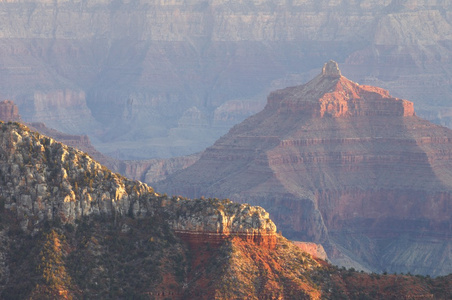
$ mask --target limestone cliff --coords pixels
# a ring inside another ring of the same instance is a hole
[[[383,89],[355,83],[342,76],[336,63],[329,61],[319,75],[306,84],[271,92],[265,109],[235,126],[212,146],[206,149],[196,163],[154,185],[162,191],[194,197],[218,195],[264,207],[284,234],[293,240],[310,241],[322,244],[333,262],[365,270],[429,274],[434,275],[451,273],[452,263],[449,255],[451,222],[452,184],[452,131],[424,120],[416,116],[411,102],[391,96]]]
[[[17,123],[2,123],[2,132],[0,136],[1,159],[0,163],[1,179],[1,195],[5,209],[14,211],[24,230],[32,230],[35,225],[44,221],[58,219],[64,222],[73,223],[83,217],[92,215],[145,217],[157,213],[163,207],[169,207],[171,227],[177,232],[190,236],[205,233],[207,238],[211,235],[220,238],[235,234],[259,242],[263,240],[274,239],[276,228],[266,212],[262,209],[216,200],[195,202],[153,194],[153,189],[138,181],[132,181],[110,171],[83,153],[30,130],[26,127]]]

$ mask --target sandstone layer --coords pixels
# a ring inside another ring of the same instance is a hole
[[[452,271],[451,248],[452,136],[450,129],[433,124],[416,116],[411,102],[390,96],[384,89],[356,84],[342,76],[335,62],[329,61],[320,75],[304,85],[292,87],[270,93],[264,110],[237,125],[204,152],[196,163],[155,186],[161,191],[194,197],[215,195],[261,206],[268,210],[278,226],[286,236],[294,240],[310,241],[323,244],[331,260],[336,263],[379,272],[406,272],[435,275],[448,274]]]
[[[450,102],[451,97],[452,7],[447,1],[431,0],[354,0],[332,1],[304,0],[281,1],[267,0],[250,2],[213,0],[173,1],[142,0],[138,1],[29,1],[9,0],[0,2],[0,96],[17,102],[25,122],[42,122],[55,129],[72,134],[87,135],[100,152],[122,159],[138,159],[161,158],[185,155],[202,151],[234,125],[262,109],[265,104],[262,100],[269,91],[311,79],[312,70],[328,59],[334,58],[353,80],[390,89],[395,95],[407,97],[415,102],[421,115],[450,126],[451,115]]]

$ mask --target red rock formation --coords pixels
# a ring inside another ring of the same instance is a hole
[[[361,86],[341,76],[340,72],[336,64],[330,63],[326,64],[321,74],[309,83],[310,84],[302,89],[299,87],[288,88],[271,93],[268,99],[267,109],[274,109],[281,113],[304,113],[309,114],[313,117],[319,117],[330,116],[334,117],[357,116],[414,116],[413,102],[391,97],[388,92],[380,88],[368,86]]]
[[[232,128],[230,132],[206,150],[194,165],[172,176],[156,186],[159,191],[193,197],[206,196],[224,197],[265,207],[281,231],[291,239],[323,243],[332,262],[377,271],[406,272],[438,275],[451,272],[452,262],[448,250],[452,245],[450,233],[452,229],[452,131],[419,118],[415,115],[412,102],[392,97],[383,89],[357,84],[343,77],[334,62],[328,62],[320,75],[304,85],[288,88],[271,93],[264,110]]]
[[[293,243],[300,249],[304,252],[309,253],[312,257],[323,260],[327,260],[327,255],[322,245],[314,243],[294,241]]]
[[[193,248],[206,243],[217,245],[221,245],[225,240],[233,237],[237,237],[247,242],[256,244],[263,248],[270,249],[274,249],[276,245],[276,228],[273,222],[269,218],[269,214],[260,207],[251,207],[248,205],[240,205],[227,200],[209,199],[205,199],[188,201],[177,198],[176,213],[176,218],[172,225],[175,233],[185,241]],[[213,205],[203,213],[200,207],[207,207],[208,204]],[[207,211],[211,214],[207,219],[205,216]],[[214,206],[217,210],[211,210]]]
[[[227,234],[213,232],[195,231],[191,231],[175,230],[175,233],[183,240],[193,249],[195,249],[200,245],[207,244],[219,246],[225,241],[233,237],[237,237],[248,243],[253,243],[263,248],[271,250],[275,248],[277,241],[277,237],[275,233],[263,234],[262,233],[256,234],[250,234],[237,232],[237,233],[232,232]],[[310,253],[306,250],[300,247],[304,251]]]

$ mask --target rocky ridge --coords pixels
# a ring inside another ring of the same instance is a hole
[[[383,89],[355,83],[342,76],[335,62],[329,62],[318,76],[306,84],[271,92],[264,110],[235,126],[212,146],[206,149],[196,163],[154,186],[165,192],[195,197],[215,195],[264,207],[284,234],[291,239],[321,243],[326,249],[329,259],[338,264],[378,272],[405,272],[435,275],[449,274],[452,267],[449,252],[450,247],[452,172],[452,131],[424,120],[416,116],[411,102],[391,96]]]
[[[110,171],[83,153],[30,130],[26,127],[17,123],[1,123],[2,131],[0,139],[0,146],[2,150],[0,170],[1,174],[1,195],[4,207],[15,212],[24,230],[32,230],[35,225],[46,220],[59,219],[63,222],[73,223],[82,217],[92,215],[145,217],[157,213],[159,207],[168,207],[174,219],[171,224],[174,230],[182,232],[186,235],[197,234],[202,232],[224,236],[235,234],[259,240],[261,233],[266,241],[276,233],[276,228],[265,211],[261,208],[245,206],[228,202],[210,201],[197,202],[196,211],[193,211],[193,202],[159,195],[153,192],[153,189],[138,181],[132,181]]]
[[[157,159],[133,161],[126,161],[113,158],[102,154],[92,145],[90,138],[86,135],[76,135],[64,133],[48,127],[44,123],[36,122],[24,124],[30,129],[52,138],[57,141],[86,153],[95,160],[108,168],[125,176],[125,177],[144,182],[150,183],[162,180],[174,172],[192,165],[195,161],[199,159],[200,154],[195,154],[182,157],[176,157],[168,159]],[[17,105],[12,100],[5,100],[0,102],[0,120],[6,122],[22,122]]]

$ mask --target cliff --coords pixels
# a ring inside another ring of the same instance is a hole
[[[17,123],[3,123],[0,144],[2,151],[2,159],[0,167],[2,174],[2,186],[1,195],[4,207],[15,212],[24,230],[46,220],[59,219],[63,222],[73,223],[83,217],[94,214],[142,217],[149,214],[154,214],[157,206],[169,206],[174,219],[171,224],[173,229],[188,235],[203,232],[227,236],[236,234],[245,238],[249,234],[253,240],[261,240],[260,233],[266,238],[275,234],[276,228],[263,209],[224,202],[218,204],[219,200],[198,202],[196,206],[196,211],[192,211],[193,202],[174,198],[161,197],[153,193],[153,189],[140,182],[128,180],[120,175],[113,173],[92,159],[84,153],[69,147],[54,140],[31,131],[26,127]]]
[[[331,261],[338,264],[376,272],[407,272],[433,275],[450,274],[451,262],[447,250],[450,246],[452,173],[452,131],[424,120],[416,116],[411,102],[391,96],[383,89],[354,83],[342,76],[335,62],[329,61],[319,75],[306,84],[272,92],[264,110],[235,126],[212,146],[206,149],[196,163],[155,185],[158,189],[166,192],[194,197],[215,195],[264,207],[285,235],[294,240],[316,242],[324,246]]]
[[[108,170],[83,153],[39,134],[18,123],[0,123],[0,267],[0,296],[5,299],[82,299],[86,298],[205,299],[249,298],[254,299],[335,299],[339,296],[348,299],[361,296],[424,298],[429,297],[450,297],[450,277],[432,279],[421,277],[388,275],[379,277],[338,269],[320,260],[316,260],[280,235],[276,234],[276,228],[265,209],[216,199],[203,199],[191,200],[160,195],[141,182],[129,180]],[[405,288],[408,280],[410,289]]]
[[[390,89],[394,95],[407,97],[416,103],[419,114],[442,124],[450,124],[449,100],[452,96],[451,87],[451,4],[446,1],[426,0],[422,1],[408,0],[327,1],[307,0],[278,1],[266,0],[252,2],[211,0],[175,1],[32,1],[9,0],[0,2],[0,64],[0,96],[17,102],[25,122],[43,122],[59,131],[80,135],[88,134],[97,149],[105,154],[127,160],[174,157],[200,152],[238,123],[263,108],[265,96],[271,90],[306,82],[321,63],[333,57],[354,81]]]

